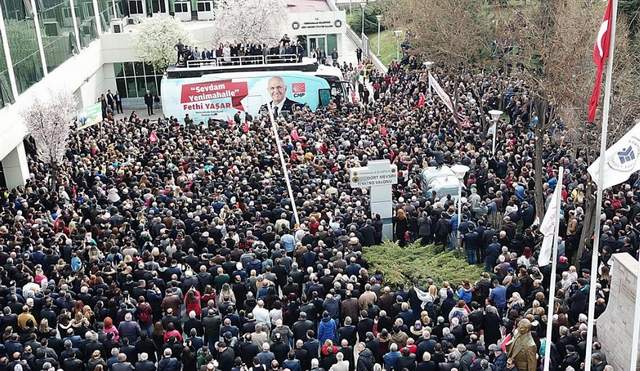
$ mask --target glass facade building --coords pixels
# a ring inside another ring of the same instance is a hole
[[[197,12],[211,12],[215,6],[215,1],[211,0],[0,0],[1,17],[0,24],[4,33],[0,39],[0,108],[15,102],[18,96],[42,79],[99,37],[101,32],[110,32],[112,19],[117,18],[132,17],[125,22],[133,25],[136,17],[152,16],[159,13],[174,15],[176,9],[185,16],[179,19],[188,20],[197,19]],[[115,80],[117,88],[123,98],[142,98],[147,90],[156,95],[160,94],[160,83],[163,71],[155,71],[152,66],[141,62],[114,63]]]
[[[59,66],[99,37],[98,21],[103,32],[109,32],[111,19],[122,16],[120,0],[97,0],[97,17],[93,0],[0,0],[0,4],[7,45],[0,38],[0,108],[15,101],[15,95],[23,92]],[[11,79],[10,69],[15,77],[15,90]],[[11,65],[9,65],[5,53],[10,53]]]
[[[162,78],[162,73],[154,71],[153,66],[140,62],[125,62],[123,63],[114,63],[114,70],[117,89],[123,98],[139,98],[144,96],[148,89],[152,95],[160,95],[160,82]]]

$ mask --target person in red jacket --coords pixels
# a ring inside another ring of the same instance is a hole
[[[186,312],[188,313],[194,311],[199,319],[202,311],[201,306],[201,294],[195,288],[191,288],[186,294],[184,300],[186,307]]]
[[[174,325],[173,323],[169,323],[167,327],[167,330],[164,334],[163,339],[164,343],[168,342],[171,337],[175,338],[178,342],[182,342],[183,338],[180,332],[181,331],[176,330]]]

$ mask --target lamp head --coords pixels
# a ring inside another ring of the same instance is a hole
[[[494,122],[499,120],[499,119],[503,113],[503,111],[497,110],[490,110],[489,113],[491,117]]]

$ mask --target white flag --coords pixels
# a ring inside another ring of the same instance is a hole
[[[547,210],[541,223],[539,229],[544,236],[538,259],[538,266],[542,267],[548,265],[551,259],[555,229],[557,222],[558,209],[560,208],[560,199],[559,194],[562,188],[562,184],[558,183],[556,186]]]
[[[639,159],[640,153],[640,123],[638,123],[618,141],[606,150],[605,155],[604,178],[604,185],[600,187],[599,180],[599,158],[594,161],[588,168],[589,173],[596,184],[603,190],[624,182],[634,173],[640,169],[640,163]]]
[[[451,99],[439,84],[436,79],[435,79],[431,73],[429,73],[429,85],[430,89],[431,87],[435,90],[437,94],[442,100],[452,113],[454,113],[454,111],[453,104]]]

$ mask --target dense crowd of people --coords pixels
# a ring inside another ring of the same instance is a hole
[[[543,179],[546,198],[558,187],[563,187],[563,215],[555,314],[547,313],[549,269],[537,267],[536,257],[540,239],[534,221],[533,125],[537,119],[528,102],[530,94],[516,74],[457,69],[432,69],[444,89],[457,97],[456,109],[465,120],[460,125],[427,85],[427,70],[411,60],[403,65],[393,64],[386,75],[373,72],[368,78],[374,93],[358,105],[342,101],[312,112],[304,108],[278,120],[300,224],[296,225],[267,116],[257,117],[245,127],[224,122],[183,125],[177,117],[151,121],[135,115],[72,133],[64,161],[54,171],[31,155],[28,185],[0,193],[0,309],[0,370],[65,371],[322,370],[499,371],[538,370],[545,347],[551,344],[553,370],[580,370],[584,361],[589,280],[589,267],[590,245],[583,256],[576,256],[585,205],[586,165],[579,151],[553,139],[546,145]],[[393,186],[395,240],[457,248],[456,231],[459,227],[466,256],[486,269],[476,282],[448,282],[446,277],[435,277],[403,287],[387,287],[384,277],[363,259],[363,248],[381,243],[382,220],[369,214],[367,190],[349,187],[348,169],[384,157],[398,166],[398,184]],[[599,314],[606,306],[610,278],[606,264],[612,252],[627,251],[637,256],[640,214],[636,188],[628,184],[605,197],[602,260],[596,306]],[[469,165],[461,217],[451,196],[438,197],[421,189],[420,173],[424,167],[456,164]],[[481,115],[494,108],[504,108],[509,118],[498,127],[498,153],[493,156]],[[593,358],[595,370],[611,370],[596,342]],[[565,165],[564,183],[557,185],[557,163]],[[547,320],[553,320],[553,341],[544,338]]]

